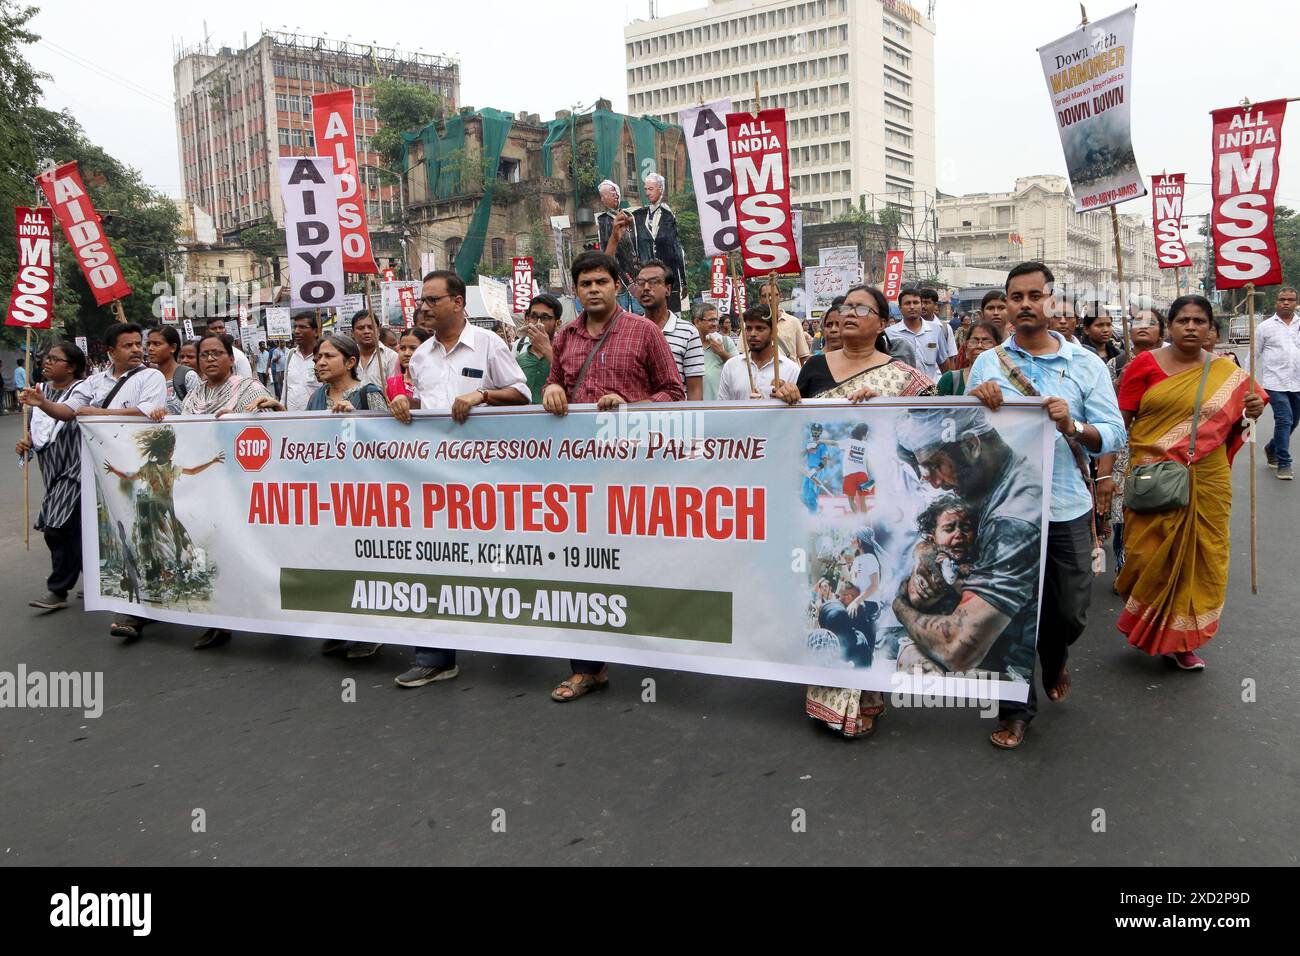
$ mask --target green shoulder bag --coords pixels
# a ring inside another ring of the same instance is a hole
[[[1210,356],[1205,361],[1196,399],[1186,465],[1179,461],[1169,460],[1134,466],[1129,474],[1124,491],[1124,506],[1138,514],[1159,513],[1187,507],[1190,499],[1190,465],[1193,461],[1201,407],[1209,369],[1214,356]]]

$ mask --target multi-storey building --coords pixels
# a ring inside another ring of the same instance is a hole
[[[966,265],[1004,270],[1022,260],[1033,259],[1047,263],[1060,283],[1088,301],[1100,301],[1110,308],[1119,308],[1119,277],[1114,250],[1114,230],[1109,209],[1076,213],[1068,180],[1063,176],[1041,175],[1018,178],[1012,192],[941,196],[937,203],[940,249],[945,253],[960,253]],[[1123,261],[1124,295],[1158,297],[1161,281],[1155,257],[1154,228],[1141,215],[1119,214],[1120,244]]]
[[[335,40],[269,32],[241,52],[226,47],[213,54],[204,49],[180,50],[174,65],[177,135],[185,199],[211,215],[219,233],[230,234],[255,223],[283,221],[276,161],[281,156],[312,155],[315,147],[311,111],[311,95],[351,87],[356,92],[355,113],[358,156],[369,221],[373,228],[400,205],[399,176],[381,171],[381,160],[369,143],[378,128],[370,87],[377,77],[393,77],[432,90],[451,111],[459,100],[459,64],[447,57],[387,49]]]
[[[933,233],[932,205],[936,180],[934,89],[934,23],[902,0],[710,0],[706,8],[633,23],[625,28],[628,111],[676,123],[679,109],[729,96],[735,111],[754,111],[756,86],[762,107],[785,107],[790,141],[792,201],[807,210],[819,211],[824,222],[864,204],[870,211],[893,205],[905,215],[899,232]]]

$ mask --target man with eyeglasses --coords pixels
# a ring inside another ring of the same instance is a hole
[[[455,271],[439,270],[428,273],[423,280],[420,308],[427,310],[434,320],[434,334],[417,348],[407,364],[414,395],[422,409],[450,410],[452,419],[460,425],[467,421],[473,408],[481,405],[502,406],[527,404],[530,397],[525,375],[502,337],[469,322],[465,313],[466,285]],[[413,688],[455,678],[459,672],[454,648],[418,647],[413,666],[394,679],[398,687]],[[389,405],[395,420],[408,425],[412,422],[410,398],[398,394]]]
[[[642,265],[636,279],[635,289],[646,318],[658,326],[671,350],[684,385],[688,401],[700,401],[703,396],[704,357],[698,333],[690,323],[680,318],[678,314],[670,310],[668,300],[673,291],[674,277],[666,264],[657,260],[650,260]]]
[[[558,299],[547,293],[542,293],[532,298],[525,314],[525,334],[520,340],[523,347],[517,354],[518,363],[525,376],[532,403],[540,404],[543,390],[550,373],[553,356],[552,340],[562,321],[563,309]]]
[[[288,351],[281,401],[287,411],[305,411],[318,385],[315,369],[315,348],[319,332],[319,323],[314,311],[302,311],[293,316],[292,322],[293,338],[296,347]]]

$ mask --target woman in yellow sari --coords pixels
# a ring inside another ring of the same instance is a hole
[[[1206,378],[1190,472],[1188,506],[1158,513],[1139,514],[1125,509],[1125,563],[1115,585],[1126,603],[1117,625],[1132,645],[1152,655],[1163,655],[1185,670],[1202,670],[1206,663],[1194,652],[1217,633],[1226,591],[1229,559],[1229,523],[1232,493],[1230,465],[1242,443],[1245,418],[1258,419],[1268,396],[1233,362],[1204,351],[1213,316],[1211,303],[1199,295],[1177,298],[1169,314],[1169,345],[1136,356],[1125,368],[1119,391],[1119,406],[1129,427],[1131,460],[1133,466],[1169,460],[1187,464],[1193,417],[1203,374]]]
[[[814,356],[801,368],[797,383],[784,382],[772,395],[794,405],[802,398],[840,399],[857,404],[879,396],[893,397],[937,394],[934,385],[923,373],[891,357],[884,330],[889,304],[879,288],[855,285],[837,310],[840,320],[841,348]],[[876,720],[886,710],[882,692],[845,688],[810,686],[806,693],[805,714],[848,738],[862,738],[873,732]]]

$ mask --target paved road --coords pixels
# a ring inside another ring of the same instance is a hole
[[[226,649],[192,652],[193,630],[161,624],[130,648],[106,636],[109,615],[70,609],[41,617],[26,606],[42,589],[49,559],[39,536],[23,554],[20,473],[3,454],[7,490],[1,503],[0,670],[103,670],[107,705],[97,721],[73,711],[0,710],[0,861],[9,864],[782,864],[1295,864],[1298,856],[1298,562],[1300,484],[1277,482],[1260,455],[1260,596],[1249,594],[1246,458],[1235,469],[1233,569],[1224,627],[1205,653],[1210,669],[1198,675],[1172,671],[1129,648],[1113,626],[1119,606],[1107,576],[1096,583],[1091,624],[1072,661],[1075,693],[1064,705],[1047,703],[1020,751],[1004,754],[986,743],[991,724],[968,710],[890,710],[873,739],[854,743],[836,739],[802,716],[802,687],[615,666],[611,691],[561,707],[547,693],[566,670],[560,661],[463,653],[460,679],[410,692],[392,686],[408,655],[396,646],[363,663],[321,658],[316,641],[241,634]],[[0,418],[0,448],[11,448],[19,423]],[[342,703],[341,680],[356,677],[357,702]],[[642,678],[656,679],[657,702],[641,702]],[[1241,700],[1245,679],[1256,681],[1258,702]],[[196,807],[205,811],[206,832],[191,829]],[[806,813],[806,832],[793,832],[794,810]],[[1097,809],[1105,811],[1105,833],[1092,829]]]

